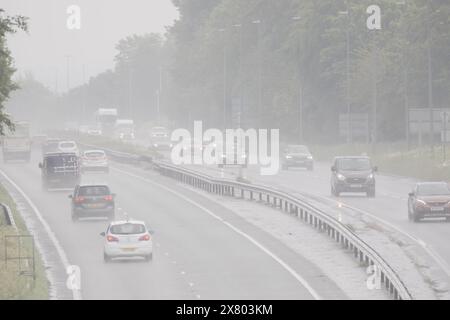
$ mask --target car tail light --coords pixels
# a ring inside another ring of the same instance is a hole
[[[84,197],[78,196],[80,197],[77,197],[73,200],[77,203],[80,203],[84,201],[85,200]]]
[[[107,241],[110,242],[118,242],[119,240],[118,238],[110,235],[107,236]]]
[[[113,196],[112,195],[108,195],[104,197],[104,200],[107,201],[113,201]]]
[[[140,241],[150,241],[151,237],[150,239],[150,235],[146,234],[146,235],[140,237],[139,240]]]

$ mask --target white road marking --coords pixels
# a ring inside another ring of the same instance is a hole
[[[55,234],[50,227],[40,212],[37,207],[22,189],[4,172],[0,169],[0,174],[18,191],[28,204],[35,214],[38,219],[43,226],[45,230],[56,249],[59,257],[64,266],[66,270],[71,265],[64,250],[60,244]],[[77,290],[72,289],[73,299],[76,300],[82,300],[81,291]]]
[[[197,207],[215,219],[221,222],[235,232],[248,240],[265,253],[281,266],[289,273],[311,294],[314,299],[318,300],[322,299],[320,295],[316,292],[308,282],[286,263],[280,258],[265,247],[252,237],[239,229],[230,223],[218,216],[208,209],[194,201],[188,197],[161,184],[150,180],[129,172],[116,168],[112,168],[113,170],[148,183],[163,189],[173,194],[191,204]]]

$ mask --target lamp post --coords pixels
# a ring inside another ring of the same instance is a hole
[[[350,17],[348,5],[348,2],[346,2],[347,10],[345,11],[340,11],[339,14],[347,17],[346,22],[347,20],[346,33],[346,93],[347,115],[347,142],[348,144],[352,143],[352,124],[351,114],[350,91],[350,69],[349,71],[350,65],[350,38],[349,21]]]
[[[227,29],[223,28],[218,30],[223,36],[223,88],[223,121],[222,126],[223,124],[223,128],[225,131],[227,124],[226,122],[227,118],[227,56],[226,43],[226,39],[225,34],[226,30]]]
[[[430,3],[428,0],[426,10],[426,16],[427,22],[426,20],[427,36],[427,56],[428,78],[428,105],[430,116],[430,138],[431,156],[434,160],[435,155],[434,152],[434,117],[433,86],[433,79],[432,56],[432,45],[431,22]]]
[[[405,125],[405,135],[407,143],[407,148],[409,152],[411,147],[410,136],[410,123],[409,112],[410,114],[409,108],[408,85],[408,71],[406,57],[406,50],[407,52],[406,46],[402,48],[401,61],[403,71],[404,101]],[[400,6],[406,7],[401,11],[404,12],[407,10],[407,1],[398,1],[396,4]],[[407,34],[405,26],[403,30],[403,35],[406,39]],[[405,17],[405,14],[402,15]],[[402,22],[405,23],[405,21]]]
[[[303,86],[301,64],[301,40],[299,36],[297,51],[298,49],[298,69],[297,67],[298,73],[298,111],[299,115],[298,124],[299,122],[298,131],[299,143],[303,143],[303,90]],[[300,21],[302,17],[298,16],[295,16],[291,18],[294,21]]]
[[[239,40],[239,62],[238,73],[239,93],[239,106],[238,123],[238,127],[241,128],[242,126],[242,122],[243,100],[243,91],[242,70],[242,24],[235,24],[231,26],[239,30],[239,36],[238,34]]]
[[[263,87],[262,80],[262,45],[261,20],[258,19],[251,22],[257,26],[257,36],[258,58],[258,99],[257,114],[258,122],[259,126],[261,126],[262,118],[262,89],[263,91],[262,85]]]

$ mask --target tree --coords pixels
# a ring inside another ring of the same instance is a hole
[[[6,127],[13,130],[14,126],[9,116],[4,112],[4,104],[10,96],[10,93],[18,88],[18,85],[11,79],[15,71],[16,71],[13,66],[13,59],[7,45],[6,36],[19,30],[27,31],[27,18],[20,16],[4,16],[4,9],[0,9],[0,135],[4,135]]]

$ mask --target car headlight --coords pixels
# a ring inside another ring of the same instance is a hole
[[[367,178],[369,180],[373,180],[374,178],[374,174],[370,174]]]
[[[425,201],[418,199],[416,200],[416,204],[422,205],[423,206],[427,206],[427,203]]]
[[[292,156],[288,155],[286,155],[286,159],[292,159]]]
[[[337,179],[341,181],[343,181],[347,178],[345,176],[341,174],[337,174]]]
[[[154,147],[157,148],[158,148],[158,144],[154,144]]]

